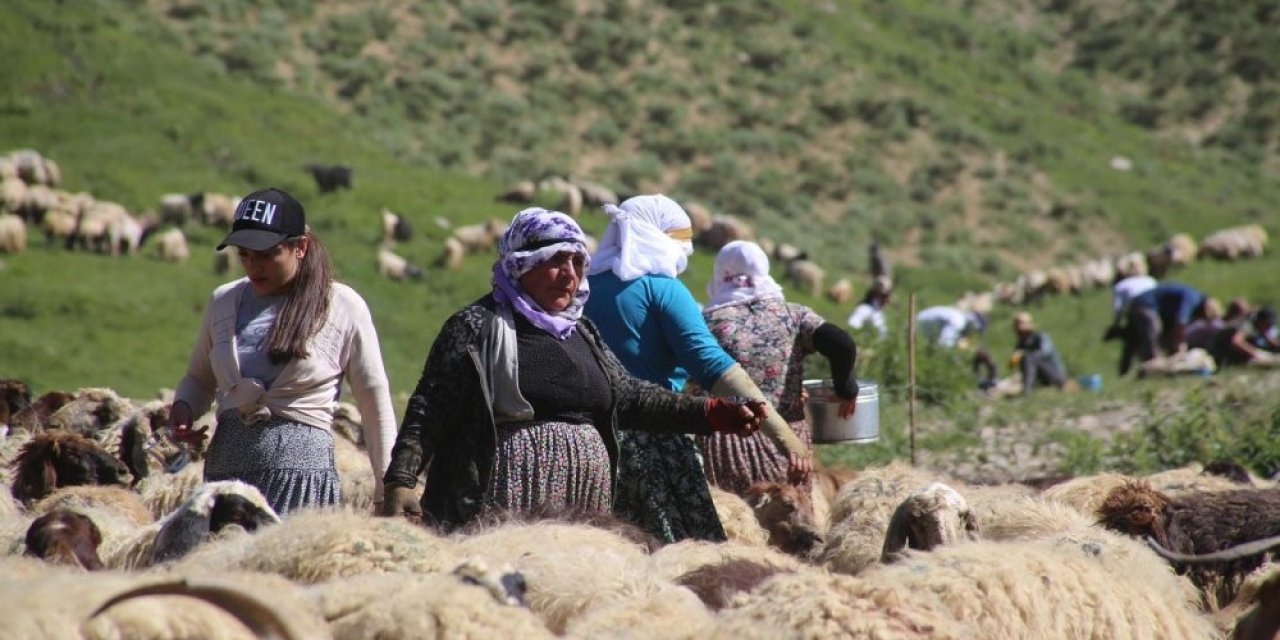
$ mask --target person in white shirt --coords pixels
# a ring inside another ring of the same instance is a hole
[[[933,306],[922,310],[916,315],[917,328],[922,337],[942,347],[954,348],[965,335],[981,332],[986,328],[986,319],[982,314],[972,311],[965,311],[953,306]]]
[[[1135,298],[1155,288],[1158,283],[1154,278],[1146,275],[1135,275],[1118,280],[1113,287],[1113,324],[1119,325],[1131,301]]]
[[[340,505],[341,483],[334,465],[333,420],[342,381],[347,380],[362,416],[363,434],[375,481],[375,501],[382,498],[381,482],[396,435],[395,418],[377,334],[366,302],[351,288],[334,280],[326,249],[305,222],[305,210],[295,198],[276,188],[250,193],[238,205],[231,231],[218,248],[236,246],[247,277],[219,286],[213,293],[184,376],[177,387],[169,418],[170,438],[196,447],[203,443],[206,428],[194,431],[192,422],[217,400],[217,428],[205,456],[204,481],[237,480],[256,486],[279,515],[297,508]]]
[[[862,301],[854,309],[847,322],[854,330],[860,330],[870,325],[878,334],[882,338],[887,335],[887,326],[883,310],[889,302],[892,286],[890,280],[886,277],[882,276],[874,279],[870,288]]]

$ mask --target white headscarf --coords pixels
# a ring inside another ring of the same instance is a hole
[[[674,278],[686,269],[688,257],[693,251],[691,222],[687,213],[673,200],[661,194],[636,196],[624,201],[620,206],[606,205],[602,208],[611,219],[600,243],[598,251],[593,255],[588,273],[592,275],[612,270],[622,281],[630,281],[645,275],[664,275]]]
[[[716,257],[713,276],[706,287],[711,300],[703,312],[729,306],[769,298],[783,298],[782,289],[769,274],[769,259],[763,250],[753,242],[738,240],[724,245]]]

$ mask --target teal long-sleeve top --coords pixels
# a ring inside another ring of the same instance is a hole
[[[625,282],[610,271],[589,276],[591,291],[584,312],[597,325],[605,341],[632,375],[680,392],[690,377],[705,389],[710,389],[719,378],[736,363],[722,348],[708,329],[696,301],[682,282],[672,277],[649,275]]]

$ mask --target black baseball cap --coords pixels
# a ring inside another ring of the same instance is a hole
[[[301,203],[287,193],[276,187],[254,192],[244,197],[237,206],[231,232],[216,248],[220,250],[229,245],[236,246],[255,251],[265,251],[287,239],[304,235],[306,226],[304,209]]]

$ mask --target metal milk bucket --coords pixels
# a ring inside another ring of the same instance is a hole
[[[841,419],[838,414],[840,399],[834,392],[832,381],[828,379],[804,381],[803,386],[808,393],[806,411],[815,444],[852,443],[868,443],[877,441],[879,436],[879,397],[877,383],[865,380],[858,380],[859,391],[854,415],[847,419]]]

